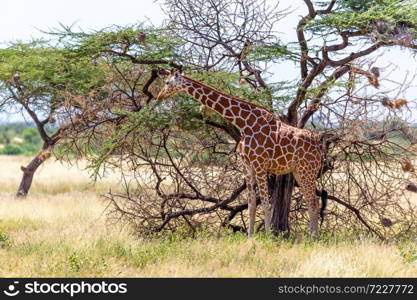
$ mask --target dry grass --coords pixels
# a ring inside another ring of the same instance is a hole
[[[107,174],[106,178],[93,185],[90,179],[90,174],[86,169],[86,165],[83,161],[71,166],[67,164],[58,162],[50,159],[43,164],[38,168],[31,190],[31,194],[42,194],[55,195],[64,193],[88,191],[92,192],[103,193],[110,189],[118,188],[119,177],[115,174]],[[0,192],[15,193],[22,175],[21,166],[27,165],[31,158],[22,156],[13,157],[7,156],[0,156]]]
[[[275,240],[267,236],[259,236],[249,239],[242,235],[225,233],[220,239],[202,233],[195,239],[173,236],[150,240],[136,238],[127,227],[106,224],[105,205],[98,195],[110,187],[117,188],[117,175],[95,185],[89,184],[88,174],[74,167],[70,168],[51,161],[44,166],[36,178],[30,196],[23,200],[16,200],[13,195],[20,177],[19,167],[27,158],[0,157],[0,277],[54,276],[125,277],[327,277],[415,277],[417,273],[417,253],[415,242],[402,245],[386,244],[368,239],[352,239],[347,241],[340,237],[327,238],[317,242],[311,242],[305,239],[294,241]]]

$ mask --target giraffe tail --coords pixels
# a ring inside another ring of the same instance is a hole
[[[324,212],[326,208],[327,204],[328,197],[328,193],[327,191],[323,189],[320,194],[321,198],[322,206],[321,204],[320,214],[321,222],[320,224],[321,226],[324,220]]]

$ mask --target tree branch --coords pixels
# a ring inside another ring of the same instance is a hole
[[[364,50],[355,53],[355,52],[351,53],[350,55],[342,59],[336,61],[332,60],[328,57],[328,53],[325,51],[323,51],[323,56],[324,60],[328,63],[329,66],[337,67],[343,65],[344,65],[358,58],[369,54],[373,52],[383,46],[386,46],[387,44],[382,42],[378,42]]]
[[[312,101],[309,104],[307,108],[304,112],[301,118],[298,123],[298,128],[303,128],[309,119],[319,108],[319,104],[322,98],[326,93],[332,85],[330,85],[350,70],[350,66],[342,66],[335,70],[333,74],[327,79],[319,85],[318,89],[319,91]]]
[[[218,208],[221,208],[235,200],[240,194],[242,191],[246,189],[246,182],[239,187],[235,190],[232,193],[230,197],[217,203],[216,204],[209,207],[200,208],[196,209],[187,209],[167,214],[165,219],[162,224],[155,229],[156,233],[160,231],[168,224],[171,219],[176,218],[187,215],[204,214],[209,213],[213,211]]]
[[[353,212],[361,223],[370,231],[374,233],[376,235],[382,240],[384,239],[382,235],[371,227],[364,219],[361,214],[359,210],[348,203],[332,195],[328,195],[328,197],[327,198],[340,204],[344,206]],[[316,195],[317,193],[319,197],[320,196],[320,192],[316,190]]]
[[[11,87],[8,88],[10,92],[16,100],[17,101],[21,104],[30,116],[35,123],[35,124],[42,139],[45,143],[49,143],[51,139],[50,138],[46,132],[44,128],[44,124],[39,119],[35,112],[31,109],[27,102],[27,99],[24,91],[20,85],[16,83],[15,88],[19,91],[20,95],[16,95],[16,94]]]

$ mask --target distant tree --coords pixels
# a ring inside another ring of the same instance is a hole
[[[6,155],[17,155],[22,154],[23,151],[22,150],[20,147],[12,144],[7,144],[1,152]]]
[[[25,142],[33,144],[36,144],[34,145],[41,143],[42,140],[36,128],[27,128],[22,132],[22,136],[25,141]]]

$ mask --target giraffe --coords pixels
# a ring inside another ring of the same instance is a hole
[[[264,215],[265,230],[269,231],[272,215],[272,209],[268,189],[268,174],[275,174],[280,175],[292,173],[297,181],[304,199],[308,203],[309,225],[310,233],[318,239],[318,228],[319,202],[316,195],[316,179],[321,169],[324,156],[323,146],[319,135],[307,130],[293,127],[281,121],[271,112],[263,107],[223,93],[209,86],[188,77],[173,68],[168,74],[164,86],[157,96],[157,100],[161,100],[178,92],[183,91],[199,101],[203,105],[216,112],[233,124],[241,132],[241,139],[237,147],[243,167],[242,171],[245,177],[249,194],[248,204],[249,220],[248,237],[254,233],[254,226],[256,210],[256,185],[258,190]],[[322,211],[326,202],[323,201]]]

